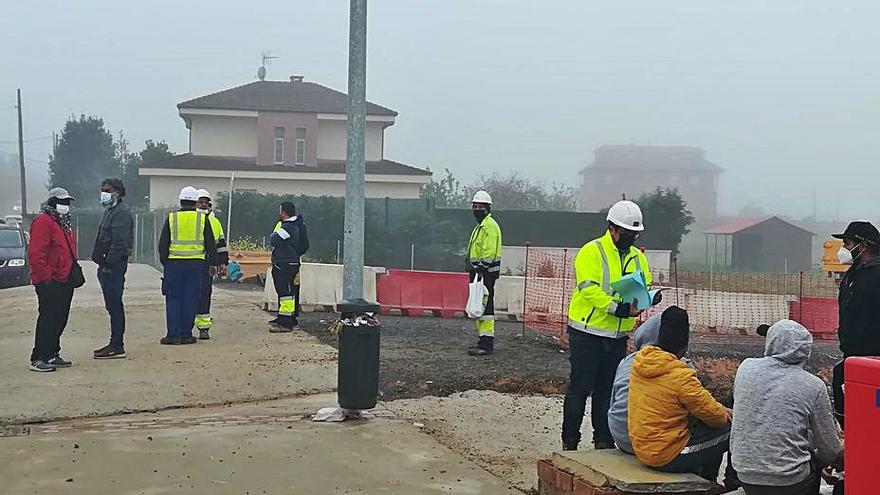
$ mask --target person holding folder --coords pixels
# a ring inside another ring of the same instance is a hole
[[[564,401],[562,432],[563,450],[576,450],[581,438],[580,432],[586,405],[586,399],[592,395],[591,415],[593,430],[593,441],[595,449],[613,449],[615,445],[608,424],[608,413],[615,372],[627,349],[627,339],[635,327],[636,319],[643,310],[635,300],[624,300],[610,285],[629,274],[641,271],[646,286],[650,287],[652,279],[646,256],[632,245],[644,229],[641,209],[632,201],[620,201],[612,206],[607,215],[608,229],[603,236],[587,243],[579,251],[574,262],[576,285],[569,304],[568,319],[570,377]]]

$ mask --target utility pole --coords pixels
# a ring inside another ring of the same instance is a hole
[[[366,30],[367,0],[351,0],[350,13],[349,49],[348,114],[346,168],[346,184],[344,230],[343,285],[343,300],[350,302],[363,299],[364,231],[364,206],[365,170],[364,141],[366,102],[365,97],[366,71]]]
[[[22,121],[21,90],[17,88],[17,100],[18,122],[18,139],[19,151],[20,173],[21,215],[25,215],[27,212],[27,202],[26,179],[24,148]]]
[[[337,305],[337,310],[342,314],[339,338],[337,395],[340,408],[350,411],[371,409],[376,406],[379,386],[380,330],[379,321],[371,316],[379,311],[378,303],[365,301],[363,297],[365,160],[364,154],[366,58],[367,0],[350,0],[348,113],[343,275],[343,302]]]

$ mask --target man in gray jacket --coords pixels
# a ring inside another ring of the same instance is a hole
[[[101,286],[106,309],[110,318],[110,341],[108,345],[93,352],[94,359],[117,359],[126,357],[123,338],[125,327],[125,315],[123,303],[123,294],[125,278],[129,258],[132,252],[134,233],[134,219],[128,204],[123,199],[126,192],[123,180],[116,178],[106,178],[101,183],[100,202],[105,209],[94,245],[92,259],[98,266],[97,278]]]
[[[611,397],[611,403],[608,414],[608,426],[615,443],[619,449],[629,454],[634,454],[628,431],[628,396],[630,377],[634,358],[640,349],[649,345],[657,345],[661,320],[661,313],[657,313],[641,324],[635,332],[633,339],[634,352],[625,357],[618,365],[614,379]]]
[[[748,495],[819,495],[820,469],[833,464],[843,464],[843,446],[838,435],[826,386],[821,379],[804,370],[804,364],[811,354],[812,336],[801,324],[790,320],[781,320],[768,329],[765,346],[765,357],[747,359],[739,366],[734,385],[734,408],[730,448],[733,464]]]

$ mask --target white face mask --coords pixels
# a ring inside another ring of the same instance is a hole
[[[198,209],[197,207],[197,212],[204,214],[207,214],[211,211],[208,209]]]
[[[62,215],[65,215],[69,213],[70,209],[69,205],[61,204],[57,204],[55,208],[58,213]]]
[[[837,257],[840,264],[849,265],[853,263],[854,259],[853,255],[851,251],[842,246],[837,253]]]
[[[108,192],[103,192],[103,190],[100,194],[100,203],[105,206],[109,205],[113,203],[113,197],[112,193]]]

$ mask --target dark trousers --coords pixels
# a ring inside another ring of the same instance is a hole
[[[31,361],[50,359],[60,353],[60,338],[67,324],[74,289],[71,284],[53,281],[46,283],[36,287],[36,292],[38,299],[38,316],[35,333],[35,343],[31,356]]]
[[[751,485],[743,483],[742,486],[747,495],[819,495],[820,491],[820,478],[818,470],[814,470],[807,479],[794,485],[786,486],[769,486]]]
[[[729,451],[730,424],[718,429],[712,428],[695,419],[689,427],[691,437],[683,452],[666,465],[655,469],[660,471],[672,473],[693,473],[713,482],[717,481],[718,473],[724,454]],[[736,477],[732,467],[728,462],[728,473],[725,478]]]
[[[273,263],[272,268],[273,283],[279,300],[279,307],[278,322],[284,324],[296,324],[297,310],[299,303],[298,298],[299,288],[295,283],[301,266],[297,263]]]
[[[301,280],[301,275],[298,270],[296,277],[294,277],[293,286],[293,295],[295,302],[295,308],[293,316],[295,321],[297,320],[301,312],[301,300],[300,296]]]
[[[205,265],[203,268],[203,278],[201,287],[199,303],[197,313],[203,315],[210,315],[211,301],[213,289],[213,276],[211,273],[211,266]]]
[[[570,376],[564,400],[562,439],[564,444],[578,444],[581,438],[580,430],[585,411],[587,398],[592,395],[591,416],[593,431],[593,442],[601,442],[614,443],[609,429],[607,417],[614,377],[618,365],[626,353],[627,338],[615,339],[596,336],[568,328],[569,346]]]
[[[495,291],[494,288],[500,274],[496,272],[491,273],[483,273],[482,276],[484,285],[488,292],[488,297],[484,311],[484,316],[494,316],[494,295]],[[476,272],[469,272],[469,281],[473,282],[476,276]]]
[[[168,337],[192,337],[192,330],[198,308],[204,274],[204,264],[169,260],[164,269],[162,290],[166,298],[166,320]]]
[[[105,307],[110,317],[110,327],[111,333],[110,340],[110,344],[117,349],[124,349],[125,315],[123,300],[125,277],[127,270],[127,261],[123,261],[117,265],[109,268],[98,267],[97,277],[101,287],[104,299]]]
[[[832,387],[833,403],[835,416],[842,430],[844,427],[844,414],[845,410],[844,395],[844,388],[843,388],[845,381],[844,369],[845,358],[833,367]]]

